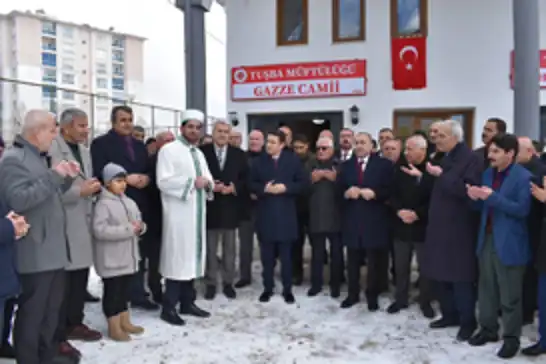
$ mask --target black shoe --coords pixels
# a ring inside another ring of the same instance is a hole
[[[292,292],[283,292],[283,296],[285,303],[290,304],[296,303],[295,302],[295,298]]]
[[[459,326],[459,324],[457,320],[452,320],[442,317],[440,319],[433,321],[429,324],[429,328],[434,329],[439,329],[453,327]]]
[[[202,318],[207,318],[211,316],[212,315],[208,312],[200,308],[193,303],[191,305],[187,306],[182,306],[181,304],[179,312],[182,315],[188,315],[197,317]]]
[[[541,355],[546,354],[546,347],[541,347],[540,343],[536,343],[533,345],[528,347],[521,350],[521,353],[525,356],[532,357],[536,357]]]
[[[244,280],[242,279],[235,283],[234,287],[237,289],[243,288],[251,285],[251,281],[249,280]]]
[[[90,292],[86,291],[85,298],[85,302],[90,303],[95,303],[100,302],[100,298],[93,296]]]
[[[498,341],[499,339],[498,335],[492,335],[487,333],[482,330],[481,330],[473,336],[468,340],[468,344],[472,346],[483,346],[487,344],[488,343],[493,343]]]
[[[160,307],[158,304],[151,301],[147,298],[146,298],[136,301],[131,301],[131,307],[148,311],[154,311],[159,309]]]
[[[174,326],[181,326],[185,325],[185,321],[177,314],[175,310],[167,310],[163,309],[160,315],[160,319]]]
[[[0,358],[5,359],[15,359],[15,352],[13,346],[8,342],[3,342],[1,347],[0,348]]]
[[[340,296],[340,288],[338,287],[330,287],[330,296],[333,298],[339,298]]]
[[[346,309],[344,308],[349,308],[353,306],[358,303],[360,302],[359,298],[349,296],[344,300],[342,302],[340,306],[341,308]]]
[[[235,299],[236,297],[236,291],[234,290],[232,285],[224,285],[223,290],[223,294],[229,299]]]
[[[205,290],[204,297],[207,300],[212,300],[215,298],[216,292],[216,287],[212,285],[207,285]]]
[[[259,302],[265,303],[269,302],[272,296],[273,296],[273,292],[269,291],[264,291],[259,297]]]
[[[367,306],[369,311],[372,312],[379,310],[378,298],[376,297],[367,297]]]
[[[426,318],[431,319],[435,317],[435,312],[430,303],[423,303],[419,305],[422,313]]]
[[[308,290],[307,295],[307,296],[312,297],[314,297],[321,293],[322,289],[317,287],[312,287]]]
[[[298,274],[297,274],[293,276],[293,285],[296,286],[301,286],[303,283],[303,276]]]
[[[502,359],[508,359],[512,358],[518,354],[520,347],[520,343],[519,339],[512,337],[509,338],[505,338],[502,346],[500,350],[498,351],[497,356]]]
[[[407,309],[409,305],[405,304],[400,304],[396,302],[393,302],[387,309],[387,313],[392,314],[398,313],[403,309]]]
[[[461,326],[456,336],[457,340],[462,342],[467,341],[472,337],[476,329],[477,328],[473,325],[474,326]]]

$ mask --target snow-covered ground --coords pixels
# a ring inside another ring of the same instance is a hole
[[[84,364],[246,364],[350,364],[354,363],[393,364],[479,364],[502,363],[494,354],[501,344],[494,344],[479,348],[473,348],[454,339],[456,329],[434,331],[428,330],[428,321],[422,317],[416,307],[397,315],[390,315],[384,312],[369,313],[364,303],[345,311],[339,308],[340,300],[334,300],[325,293],[315,298],[307,298],[305,287],[295,289],[297,305],[286,305],[279,294],[267,304],[258,303],[257,297],[261,291],[258,272],[255,273],[256,283],[250,288],[239,290],[237,300],[229,301],[220,293],[213,302],[201,300],[197,304],[213,313],[210,319],[188,318],[186,326],[180,328],[170,326],[160,321],[158,314],[133,310],[134,322],[145,327],[146,333],[129,343],[115,343],[107,339],[97,343],[74,343],[84,354]],[[106,333],[106,324],[101,312],[101,304],[89,304],[86,309],[86,323]],[[536,324],[525,328],[523,341],[525,346],[536,338]],[[97,277],[93,277],[90,286],[92,293],[101,294],[101,283]],[[540,362],[540,359],[532,360],[519,356],[510,362],[515,364]],[[386,296],[380,303],[384,310],[388,304],[389,300]]]

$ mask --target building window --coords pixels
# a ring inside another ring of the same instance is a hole
[[[124,90],[124,79],[122,78],[112,78],[112,88],[115,90]]]
[[[108,87],[108,79],[104,78],[97,78],[96,81],[96,87],[98,88],[107,89]]]
[[[308,40],[308,0],[277,0],[277,45],[298,45],[307,44]]]
[[[428,31],[428,0],[391,0],[390,8],[391,12],[391,36],[396,37],[426,36]]]
[[[108,104],[109,102],[109,98],[108,94],[104,93],[98,93],[96,97],[96,103],[101,104]]]
[[[52,86],[42,86],[42,97],[45,98],[55,98],[57,93],[56,90],[56,88]]]
[[[474,109],[455,109],[417,110],[411,109],[409,110],[395,110],[393,117],[393,129],[396,135],[401,138],[405,138],[413,134],[415,131],[420,130],[427,132],[431,124],[436,121],[451,119],[459,121],[463,127],[465,135],[465,141],[467,145],[472,146],[473,136],[474,114]]]
[[[96,66],[96,73],[102,75],[107,73],[107,65],[104,63],[97,63]]]
[[[333,0],[333,41],[336,42],[361,41],[365,39],[365,0]]]
[[[56,51],[56,40],[53,38],[46,37],[42,37],[42,50],[54,52]]]
[[[113,36],[112,39],[112,47],[117,48],[124,48],[125,44],[125,40],[124,37],[120,36]]]
[[[48,21],[43,21],[42,24],[42,32],[43,34],[52,35],[56,35],[56,23]]]
[[[124,62],[124,56],[123,51],[115,50],[112,53],[112,60],[115,62]]]
[[[64,38],[69,39],[73,39],[74,37],[74,28],[72,27],[64,26],[62,31],[63,37]]]
[[[64,84],[71,85],[75,84],[75,75],[73,74],[67,73],[63,73],[62,76],[62,83]]]
[[[47,82],[56,83],[57,81],[57,73],[56,69],[46,68],[42,70],[42,80],[43,82]]]
[[[114,64],[112,68],[112,71],[113,75],[120,76],[124,76],[124,69],[123,65],[119,64]]]
[[[62,58],[61,63],[62,61],[62,65],[61,67],[63,71],[74,71],[74,59],[72,58]]]
[[[57,63],[56,60],[56,56],[55,54],[47,53],[42,53],[42,64],[43,66],[56,67]]]
[[[69,91],[63,91],[62,94],[63,99],[68,100],[75,100],[75,92]]]

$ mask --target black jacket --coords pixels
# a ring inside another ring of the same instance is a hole
[[[541,239],[541,230],[545,230],[543,228],[544,208],[544,204],[533,198],[530,212],[528,216],[529,241],[531,250],[532,262],[537,262],[537,254]],[[542,187],[542,182],[543,178],[546,174],[546,165],[537,157],[533,157],[528,163],[524,163],[521,165],[533,174],[532,182]]]
[[[240,217],[242,221],[246,221],[250,220],[254,213],[256,201],[252,200],[250,196],[251,195],[250,190],[248,184],[248,180],[244,181],[243,191],[241,191],[240,196],[241,197],[239,207],[240,205],[239,211]],[[246,151],[248,152],[244,152],[247,165],[247,170],[249,171],[255,161],[266,152],[263,151],[259,152]]]
[[[408,167],[405,162],[398,163],[395,170],[392,191],[390,200],[390,204],[396,215],[399,210],[406,209],[415,211],[419,219],[412,224],[405,224],[397,215],[394,227],[394,239],[409,242],[424,242],[428,217],[428,211],[432,187],[432,178],[426,171],[426,164],[429,159],[425,159],[424,163],[414,166],[424,173],[420,179],[409,175],[401,170],[402,165]]]
[[[219,181],[227,185],[233,183],[237,192],[235,195],[224,195],[220,193],[214,193],[214,200],[207,202],[207,229],[234,229],[238,227],[241,220],[240,213],[240,203],[241,199],[239,192],[244,193],[248,170],[248,167],[244,152],[240,148],[234,147],[228,145],[224,163],[224,169],[220,168],[214,145],[213,143],[206,145],[200,147],[208,164],[212,176],[215,181]]]

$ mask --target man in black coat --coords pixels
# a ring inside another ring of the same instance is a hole
[[[148,252],[148,284],[153,300],[159,304],[162,302],[162,295],[161,276],[159,272],[159,265],[161,248],[162,226],[162,210],[161,195],[156,182],[156,172],[158,153],[161,148],[166,144],[175,140],[174,133],[167,131],[158,134],[155,139],[155,152],[149,156],[150,174],[150,182],[147,189],[148,195],[148,208],[145,212],[144,219],[147,223],[147,231],[144,237]]]
[[[481,138],[484,145],[481,147],[474,150],[479,156],[483,161],[483,166],[484,170],[489,167],[488,152],[488,147],[490,143],[494,136],[498,134],[502,134],[506,133],[506,122],[499,118],[494,117],[487,119],[484,125]]]
[[[249,286],[252,280],[252,267],[254,244],[256,213],[256,196],[250,193],[247,181],[245,181],[244,191],[240,191],[239,209],[241,221],[239,227],[239,279],[235,285],[235,288],[243,288]],[[249,170],[257,159],[264,154],[264,135],[262,131],[256,129],[249,132],[248,143],[248,150],[246,154],[247,165]]]
[[[537,306],[537,294],[538,274],[535,268],[538,248],[540,243],[542,226],[543,212],[543,204],[539,201],[534,199],[531,206],[531,210],[528,217],[529,239],[531,255],[531,261],[528,266],[525,273],[523,285],[523,320],[525,324],[531,324],[534,320],[534,316]],[[536,155],[536,150],[531,139],[527,137],[518,137],[519,147],[519,151],[517,157],[518,162],[533,174],[533,182],[539,186],[543,187],[542,184],[543,179],[546,174],[546,166]]]
[[[147,214],[148,195],[146,189],[150,180],[150,170],[147,150],[144,144],[132,136],[133,128],[133,111],[130,107],[123,105],[114,107],[111,112],[112,129],[105,134],[94,139],[90,148],[94,175],[97,179],[102,180],[102,171],[108,163],[114,163],[123,167],[128,172],[127,181],[128,186],[126,192],[127,196],[135,201],[143,215]],[[133,279],[130,295],[132,306],[147,310],[156,310],[160,306],[148,299],[144,286],[144,278],[147,256],[147,251],[144,239],[140,239],[139,246],[141,260],[139,266],[139,270]]]
[[[206,283],[205,299],[211,300],[215,297],[218,278],[219,262],[221,262],[221,275],[223,286],[223,292],[226,297],[232,299],[237,296],[233,286],[235,276],[236,230],[240,223],[239,204],[241,199],[237,193],[244,191],[248,167],[244,152],[239,148],[229,145],[229,138],[231,131],[231,126],[224,121],[215,123],[213,131],[213,143],[201,147],[215,183],[214,188],[214,199],[208,202],[207,209],[207,252],[205,277]],[[222,243],[222,257],[220,261],[217,256],[219,243]]]
[[[398,163],[394,176],[393,188],[390,200],[390,204],[396,214],[396,220],[394,226],[394,255],[396,275],[395,281],[396,285],[395,301],[388,307],[387,312],[393,314],[408,307],[408,301],[411,273],[411,263],[414,249],[416,252],[419,265],[423,258],[423,249],[428,218],[428,211],[432,186],[432,179],[426,172],[426,165],[429,160],[427,154],[427,141],[423,136],[415,135],[407,139],[405,151],[406,158]],[[420,295],[419,302],[423,315],[428,318],[434,318],[434,312],[431,306],[431,281],[427,277],[421,276],[419,280]]]

